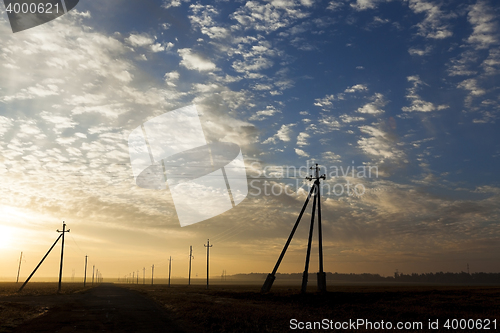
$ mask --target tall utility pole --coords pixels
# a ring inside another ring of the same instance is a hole
[[[19,265],[18,270],[16,283],[20,282],[19,281],[19,278],[21,265],[23,253],[22,251],[20,257],[19,261]]]
[[[172,259],[170,255],[169,262],[169,274],[168,285],[170,288],[171,276],[171,265]]]
[[[209,249],[214,245],[210,245],[209,240],[208,238],[207,243],[207,245],[204,244],[204,245],[207,249],[207,284],[206,288],[209,289]]]
[[[318,226],[319,248],[319,271],[317,275],[318,287],[318,291],[322,292],[326,292],[326,275],[323,270],[322,232],[321,221],[320,186],[320,180],[326,178],[326,175],[320,175],[319,173],[320,169],[317,163],[315,168],[311,167],[315,174],[305,178],[310,181],[314,180],[313,185],[303,206],[289,236],[287,241],[273,270],[267,277],[265,282],[261,289],[261,292],[269,292],[275,279],[275,275],[299,224],[311,197],[313,197],[313,205],[311,218],[311,222],[309,230],[308,245],[306,257],[305,269],[303,275],[301,292],[306,292],[309,265],[315,215],[316,205],[318,208]]]
[[[191,260],[195,258],[194,257],[192,254],[192,246],[190,246],[189,263],[189,270],[188,281],[188,285],[190,285],[191,273]]]
[[[94,284],[94,280],[95,270],[95,265],[93,265],[93,269],[92,280],[92,286]]]
[[[64,247],[64,243],[65,233],[70,232],[70,229],[66,230],[65,231],[66,225],[63,220],[63,230],[61,231],[57,230],[58,233],[62,233],[62,240],[61,255],[60,266],[59,279],[58,292],[62,291],[61,290],[62,273],[63,267],[63,263]]]
[[[139,270],[137,270],[137,274],[136,279],[137,277],[137,283],[136,284],[140,283],[139,282]]]
[[[145,267],[143,267],[143,286],[145,283]]]
[[[151,281],[151,285],[153,285],[153,283],[154,279],[153,281],[154,275],[154,263],[152,266],[152,274]]]
[[[87,260],[88,256],[86,254],[85,259],[85,266],[84,281],[84,288],[86,284],[87,270]]]

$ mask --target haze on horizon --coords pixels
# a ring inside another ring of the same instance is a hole
[[[64,220],[71,232],[66,236],[64,278],[83,275],[85,255],[110,279],[155,265],[155,276],[167,277],[169,255],[173,258],[173,277],[187,277],[189,246],[193,245],[193,276],[206,276],[205,243],[211,239],[211,275],[271,272],[306,197],[305,173],[291,172],[318,163],[328,172],[322,200],[325,272],[393,274],[396,269],[405,273],[466,271],[468,263],[472,272],[500,272],[500,186],[498,170],[500,156],[499,107],[500,50],[499,5],[493,0],[442,1],[438,0],[276,0],[195,2],[190,0],[136,1],[81,1],[73,11],[49,23],[13,35],[3,5],[0,11],[0,279],[15,280],[20,252],[24,254],[20,279],[26,278],[58,236]],[[250,186],[247,198],[235,208],[203,222],[181,228],[169,190],[146,190],[135,185],[126,141],[131,131],[155,116],[192,104],[196,104],[207,141],[233,142],[241,147]],[[303,272],[310,215],[306,214],[278,272]],[[58,274],[60,245],[56,247],[35,276],[54,277]],[[317,238],[315,234],[310,272],[317,271]],[[357,174],[364,167],[372,167],[373,174]]]

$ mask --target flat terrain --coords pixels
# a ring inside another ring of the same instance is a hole
[[[327,319],[336,322],[345,322],[363,319],[373,322],[391,322],[394,326],[399,322],[422,322],[422,329],[401,331],[436,332],[457,332],[442,327],[447,319],[496,319],[497,331],[500,323],[500,287],[382,286],[329,286],[329,293],[317,295],[312,287],[310,294],[300,295],[299,287],[274,286],[270,294],[260,294],[260,286],[214,285],[208,291],[204,286],[158,285],[125,284],[121,285],[103,284],[93,288],[84,288],[68,285],[61,295],[54,295],[57,284],[52,284],[52,289],[35,284],[20,295],[13,294],[0,284],[0,332],[183,332],[290,332],[290,319],[297,319],[297,323],[321,321]],[[434,321],[439,320],[439,329],[431,330],[427,328],[429,320]],[[355,332],[351,329],[341,329],[340,332]],[[495,331],[491,324],[489,332]],[[486,330],[466,330],[482,332]],[[368,331],[363,328],[355,331]],[[380,329],[376,332],[389,331]]]

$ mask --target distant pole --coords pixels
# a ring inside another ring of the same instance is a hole
[[[209,289],[209,249],[214,245],[210,245],[209,240],[208,238],[207,243],[207,245],[204,244],[204,245],[207,249],[207,284],[206,288]]]
[[[62,275],[63,265],[64,246],[64,243],[65,233],[70,231],[68,228],[67,232],[65,229],[66,225],[63,220],[63,230],[61,231],[57,230],[58,233],[62,233],[62,240],[61,255],[60,266],[59,279],[58,292],[62,291],[61,290]]]
[[[192,246],[190,246],[189,263],[189,270],[188,281],[188,285],[190,285],[191,273],[191,260],[194,259],[194,256],[192,256]]]
[[[93,269],[92,280],[92,286],[94,284],[94,280],[95,270],[95,265],[93,265]]]
[[[145,267],[143,267],[143,286],[145,283]]]
[[[20,282],[19,281],[19,278],[21,265],[23,253],[22,251],[20,257],[19,261],[19,265],[18,270],[16,283]]]
[[[135,279],[135,272],[133,272],[132,275],[132,285]]]
[[[96,282],[98,285],[99,281],[99,269],[96,269]]]
[[[152,266],[152,274],[151,281],[151,285],[153,285],[154,279],[153,281],[154,277],[154,263]]]
[[[86,282],[87,270],[87,260],[88,256],[86,254],[85,259],[85,266],[84,281],[84,287],[86,286]]]
[[[171,276],[171,265],[172,259],[170,255],[169,262],[169,276],[168,285],[170,288]]]
[[[136,284],[140,283],[139,282],[139,270],[137,270],[137,283]]]

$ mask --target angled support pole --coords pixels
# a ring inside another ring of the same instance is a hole
[[[305,269],[304,268],[302,283],[301,292],[304,293],[306,292],[308,279],[308,273],[310,257],[311,250],[312,244],[313,233],[314,225],[314,221],[316,205],[318,194],[317,183],[315,182],[313,186],[314,191],[312,195],[314,196],[312,210],[310,227],[308,240],[308,244],[306,256]]]
[[[286,243],[274,268],[272,272],[268,275],[264,284],[261,289],[261,292],[264,293],[269,292],[272,286],[275,279],[275,275],[284,256],[300,222],[302,217],[311,197],[314,190],[314,185],[310,191],[298,217]]]
[[[29,281],[43,262],[54,247],[62,236],[63,235],[59,235],[59,236],[42,259],[30,275],[18,291],[18,292],[22,291],[25,286]]]

